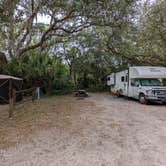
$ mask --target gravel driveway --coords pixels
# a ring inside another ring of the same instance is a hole
[[[75,111],[71,113],[63,115],[63,119],[68,121],[67,125],[58,127],[56,126],[49,127],[43,130],[39,130],[36,134],[32,136],[31,141],[23,142],[19,142],[16,146],[5,149],[0,149],[0,166],[166,166],[166,105],[142,105],[135,101],[123,98],[119,98],[113,97],[108,94],[91,94],[91,97],[79,101],[75,98],[71,96],[67,97],[72,102],[70,109],[72,110],[74,103],[79,102],[79,105]]]

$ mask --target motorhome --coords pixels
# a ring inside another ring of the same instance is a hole
[[[110,88],[111,92],[119,96],[121,96],[120,95],[134,98],[139,100],[141,104],[145,104],[149,101],[155,101],[166,102],[166,67],[138,66],[134,66],[136,67],[130,67],[126,70],[115,73],[111,73],[113,74],[107,76],[107,85],[111,87]]]

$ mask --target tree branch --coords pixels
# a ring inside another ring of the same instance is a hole
[[[50,25],[48,29],[43,33],[39,42],[35,44],[19,49],[18,50],[17,54],[20,56],[21,55],[26,52],[30,50],[35,49],[42,46],[45,41],[46,41],[52,37],[52,34],[50,32],[54,31],[55,32],[58,30],[61,30],[67,33],[71,33],[70,34],[83,30],[83,29],[88,27],[90,26],[89,24],[87,25],[83,24],[85,25],[80,25],[73,29],[74,30],[69,30],[62,27],[64,25],[62,24],[58,26],[57,27],[57,23],[62,23],[67,20],[72,18],[76,16],[72,15],[74,12],[74,10],[73,10],[71,11],[64,17],[62,19],[56,20],[57,21],[53,23],[55,24]],[[53,33],[55,34],[57,33]]]
[[[19,49],[20,46],[21,48],[21,46],[25,41],[30,32],[32,27],[33,21],[38,12],[40,8],[40,6],[39,4],[36,8],[36,9],[33,10],[31,16],[27,19],[26,23],[27,21],[26,31],[19,43],[18,42],[17,49]],[[24,26],[23,30],[25,28]]]

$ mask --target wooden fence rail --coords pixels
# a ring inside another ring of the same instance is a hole
[[[18,90],[20,91],[13,90],[9,90],[9,117],[10,119],[13,115],[14,105],[22,103],[29,100],[32,100],[32,103],[35,99],[36,88],[28,88],[30,89]],[[22,98],[22,99],[21,101],[17,103],[17,95],[20,94]],[[30,96],[29,98],[27,97]]]

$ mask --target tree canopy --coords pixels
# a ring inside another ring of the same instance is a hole
[[[3,0],[0,2],[1,8],[1,20],[0,18],[1,26],[1,37],[3,41],[1,45],[5,52],[7,52],[9,56],[19,56],[23,54],[32,49],[39,48],[43,49],[49,44],[51,39],[54,40],[54,44],[67,40],[69,35],[76,33],[82,30],[82,29],[90,27],[94,25],[102,26],[117,27],[121,26],[127,22],[129,14],[135,1],[133,0],[110,1],[106,0],[90,0],[92,1],[84,0],[70,0],[72,1],[64,0],[58,0],[54,1],[50,0]],[[39,15],[44,15],[49,17],[49,22],[47,25],[39,23],[38,18]]]
[[[142,46],[144,53],[145,58],[144,59],[150,64],[155,65],[159,65],[166,66],[166,16],[166,1],[162,0],[159,0],[151,6],[146,9],[143,14],[142,19],[140,22],[140,40],[137,42],[142,43]]]

